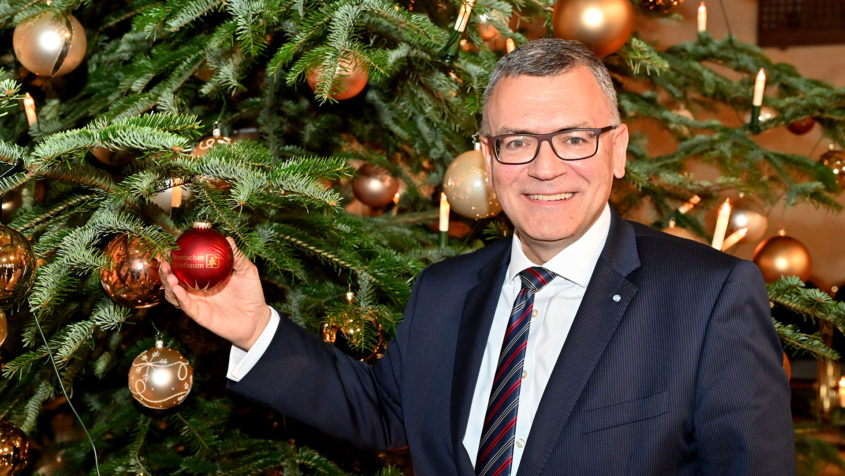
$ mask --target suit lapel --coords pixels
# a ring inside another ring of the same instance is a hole
[[[537,410],[521,462],[519,474],[540,474],[570,416],[572,411],[593,371],[637,290],[625,277],[639,265],[633,228],[613,213],[610,232],[603,252],[597,263],[583,299]]]
[[[494,257],[479,271],[479,283],[469,291],[463,307],[455,357],[451,399],[452,403],[451,412],[452,434],[453,442],[458,461],[458,468],[461,474],[474,474],[474,470],[468,454],[464,449],[462,441],[466,430],[473,394],[480,369],[480,366],[497,305],[510,255],[510,240],[507,240],[508,246],[503,246],[501,253],[495,253]]]

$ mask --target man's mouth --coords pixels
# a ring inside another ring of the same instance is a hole
[[[566,200],[572,197],[575,194],[572,192],[565,192],[567,193],[553,194],[548,195],[532,194],[528,194],[527,197],[533,200],[548,201],[555,201]]]

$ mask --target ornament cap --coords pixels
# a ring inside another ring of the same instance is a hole
[[[200,229],[210,229],[211,227],[211,223],[207,221],[197,221],[193,222],[193,228]]]
[[[157,339],[155,343],[155,348],[159,349],[164,348],[164,344],[163,340],[159,339]]]

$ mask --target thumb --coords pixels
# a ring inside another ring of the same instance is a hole
[[[234,239],[230,237],[225,237],[230,246],[232,250],[234,257],[234,261],[233,268],[235,272],[241,272],[245,271],[249,268],[250,262],[243,252],[239,250],[239,249],[235,243]]]

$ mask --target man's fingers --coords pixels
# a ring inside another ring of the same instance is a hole
[[[247,270],[251,264],[249,260],[237,247],[234,241],[231,237],[226,237],[226,241],[227,240],[232,250],[234,255],[234,259],[233,270],[236,272],[243,272]]]

